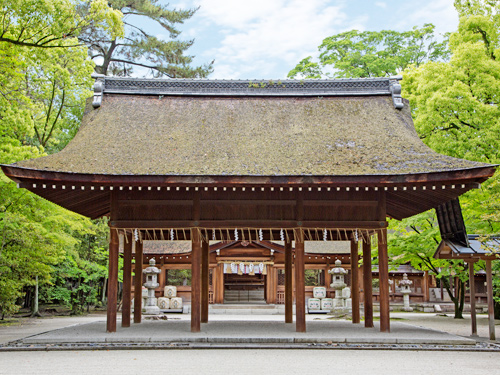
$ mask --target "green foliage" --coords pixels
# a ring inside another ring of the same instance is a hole
[[[456,157],[496,164],[500,162],[500,114],[498,104],[500,88],[500,3],[496,1],[480,0],[456,0],[455,5],[460,17],[459,29],[440,42],[435,41],[433,24],[425,24],[422,28],[400,33],[395,31],[368,32],[349,31],[326,38],[320,46],[319,62],[315,62],[312,57],[305,58],[288,74],[290,78],[319,78],[327,76],[341,78],[387,76],[403,73],[403,96],[409,99],[416,129],[423,141],[437,152]],[[390,220],[389,250],[393,266],[409,263],[417,269],[429,271],[441,280],[455,303],[455,317],[461,317],[464,303],[464,292],[468,274],[462,261],[435,260],[433,256],[440,241],[439,231],[434,211],[429,211],[401,221]],[[500,232],[500,171],[480,188],[461,197],[464,218],[469,233],[494,234]],[[449,282],[458,279],[457,291]]]
[[[87,50],[75,37],[85,27],[92,25],[111,35],[121,35],[121,14],[109,7],[105,1],[37,0],[24,1],[15,0],[0,2],[1,23],[0,34],[0,163],[9,164],[20,160],[38,157],[58,149],[73,135],[82,113],[84,100],[88,96],[91,85],[90,74],[93,70],[93,64],[87,57]],[[80,264],[75,255],[84,237],[93,231],[91,222],[23,189],[17,189],[16,184],[1,173],[0,178],[0,315],[11,314],[17,310],[16,301],[27,289],[34,285],[36,278],[42,287],[51,284],[55,268],[66,266],[73,259],[82,266],[84,274],[81,279],[91,280],[102,275],[102,268],[98,268],[99,263],[86,257],[91,265]],[[64,299],[61,291],[58,298]]]
[[[379,32],[369,31],[360,32],[355,29],[325,38],[319,48],[319,62],[313,62],[311,56],[304,59],[288,74],[288,78],[320,78],[324,76],[339,78],[375,77],[390,76],[400,73],[409,66],[419,66],[428,61],[435,61],[446,60],[449,55],[447,48],[447,41],[437,42],[434,35],[434,24],[425,24],[422,28],[414,27],[411,31],[400,32],[389,30],[383,30]],[[326,69],[333,69],[333,73],[325,73]]]
[[[416,129],[423,141],[432,148],[441,153],[456,157],[497,164],[500,160],[500,137],[500,110],[498,104],[498,94],[500,87],[500,64],[498,60],[499,54],[500,38],[498,32],[500,25],[500,3],[485,1],[456,1],[455,5],[459,13],[460,21],[458,30],[450,35],[450,45],[451,59],[447,62],[431,61],[421,66],[406,70],[403,75],[403,96],[410,100]],[[428,245],[436,242],[435,225],[427,226],[430,214],[426,213],[406,220],[394,227],[400,237],[405,238],[408,227],[422,239],[412,238],[411,240],[419,250],[405,248],[398,250],[396,246],[405,246],[400,240],[391,242],[393,252],[397,255],[402,252],[408,253],[414,266],[428,268],[445,282],[449,276],[458,277],[463,283],[467,276],[462,263],[455,261],[432,261],[422,257]],[[499,174],[498,172],[479,189],[472,191],[461,197],[464,219],[469,233],[496,234],[500,229],[499,199],[500,195]]]
[[[436,276],[443,284],[455,305],[455,318],[462,318],[464,304],[464,298],[465,284],[468,279],[468,272],[462,261],[458,260],[444,260],[434,258],[434,254],[440,242],[440,237],[438,224],[434,211],[428,211],[401,221],[390,220],[389,227],[388,249],[390,256],[392,265],[396,266],[404,264],[409,264],[416,269],[424,271],[428,271]],[[457,277],[459,288],[455,289],[450,281]]]
[[[191,285],[191,270],[189,269],[168,269],[167,272],[166,281],[167,279],[167,285],[180,286],[187,285]]]
[[[176,9],[169,9],[169,4],[163,5],[156,0],[110,0],[109,4],[115,9],[119,10],[123,13],[126,33],[122,38],[108,37],[104,31],[89,26],[78,38],[89,47],[89,55],[96,63],[96,73],[120,76],[130,76],[135,68],[145,68],[149,74],[155,77],[186,78],[205,77],[212,72],[212,63],[196,67],[191,67],[192,57],[184,54],[192,45],[195,40],[182,41],[177,39],[180,33],[176,26],[193,16],[197,9],[180,10]],[[167,42],[151,34],[141,25],[137,22],[140,18],[144,22],[159,24],[170,38]]]
[[[323,76],[322,68],[320,64],[312,61],[312,56],[308,56],[310,57],[305,58],[298,63],[295,68],[290,71],[287,76],[289,78],[296,78],[300,77],[313,79],[322,78]]]
[[[325,286],[324,277],[324,270],[314,269],[306,269],[304,274],[305,278],[305,285],[308,286]]]
[[[477,1],[455,1],[460,17],[459,29],[450,35],[450,48],[452,55],[449,63],[430,62],[418,68],[405,72],[403,81],[404,95],[410,100],[417,130],[423,141],[438,152],[456,157],[496,164],[500,162],[500,113],[498,92],[500,91],[500,36],[498,32],[500,25],[500,6],[499,2]],[[469,192],[462,200],[466,222],[472,231],[484,234],[498,233],[500,227],[500,215],[498,209],[500,193],[499,176],[498,171],[493,178],[486,182],[480,190]]]
[[[2,0],[0,4],[0,17],[2,21],[0,25],[0,41],[19,46],[42,48],[53,48],[73,46],[78,46],[77,36],[86,28],[97,28],[114,37],[123,35],[122,16],[120,12],[109,7],[105,0],[80,1],[74,0]]]
[[[65,304],[71,308],[72,314],[79,314],[93,306],[99,306],[102,300],[107,272],[107,234],[109,230],[106,224],[105,220],[96,220],[90,227],[88,231],[75,233],[74,236],[80,241],[77,247],[71,251],[67,252],[65,259],[61,262],[53,266],[53,276],[51,284],[46,284],[42,291],[42,299],[46,302],[55,302]]]

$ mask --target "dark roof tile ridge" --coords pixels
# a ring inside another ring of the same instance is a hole
[[[366,96],[389,95],[393,97],[395,107],[399,109],[404,105],[401,98],[401,87],[398,81],[401,77],[384,77],[328,79],[312,79],[244,80],[230,80],[190,78],[163,79],[153,78],[111,77],[96,74],[92,75],[96,80],[94,87],[94,99],[93,104],[94,108],[100,107],[103,94],[147,95],[170,96],[188,96],[251,97],[268,96],[272,97],[339,96]]]

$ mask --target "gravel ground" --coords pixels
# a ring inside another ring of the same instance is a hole
[[[53,375],[64,374],[143,374],[148,368],[154,371],[167,372],[178,374],[221,374],[231,372],[242,374],[254,374],[260,372],[278,374],[335,373],[385,375],[406,373],[411,374],[437,374],[444,375],[477,374],[500,375],[500,352],[476,352],[413,350],[288,350],[270,349],[262,350],[254,349],[182,350],[86,350],[60,351],[0,352],[0,375],[21,374]],[[0,344],[25,337],[77,324],[87,323],[105,320],[105,314],[80,317],[56,317],[37,319],[23,319],[19,325],[0,326]],[[427,313],[392,313],[391,317],[397,321],[466,337],[470,337],[470,319],[467,315],[464,320],[456,320],[451,316],[443,316]],[[283,321],[281,316],[214,316],[209,317],[213,321],[236,320],[248,320]],[[488,336],[487,316],[478,315],[478,332],[481,340],[485,341]],[[189,319],[189,315],[177,316],[173,318]],[[317,320],[318,316],[308,316],[307,320]]]
[[[0,374],[10,375],[17,374],[57,375],[62,374],[107,374],[140,374],[151,371],[160,373],[187,374],[226,374],[230,373],[243,374],[330,374],[334,373],[374,375],[409,374],[415,375],[424,374],[454,375],[467,374],[482,374],[495,375],[500,374],[500,353],[471,353],[415,351],[408,352],[394,351],[354,351],[268,350],[149,350],[147,351],[112,351],[28,352],[0,353]]]

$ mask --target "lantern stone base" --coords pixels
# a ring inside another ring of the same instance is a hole
[[[143,309],[143,314],[146,315],[159,315],[160,313],[160,308],[157,306],[145,306]]]

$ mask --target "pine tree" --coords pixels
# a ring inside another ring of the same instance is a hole
[[[205,77],[212,72],[212,63],[201,66],[191,67],[193,57],[185,54],[188,48],[192,46],[194,40],[181,41],[177,39],[180,33],[176,26],[193,16],[197,9],[180,10],[176,9],[168,9],[168,5],[159,4],[159,0],[110,0],[109,3],[113,8],[122,12],[126,32],[124,38],[111,38],[101,30],[89,26],[78,38],[88,46],[91,59],[97,64],[95,68],[97,73],[108,75],[123,76],[131,76],[135,68],[145,69],[147,73],[154,77],[187,78]],[[170,40],[163,40],[151,34],[141,26],[139,20],[157,23],[168,33]]]

